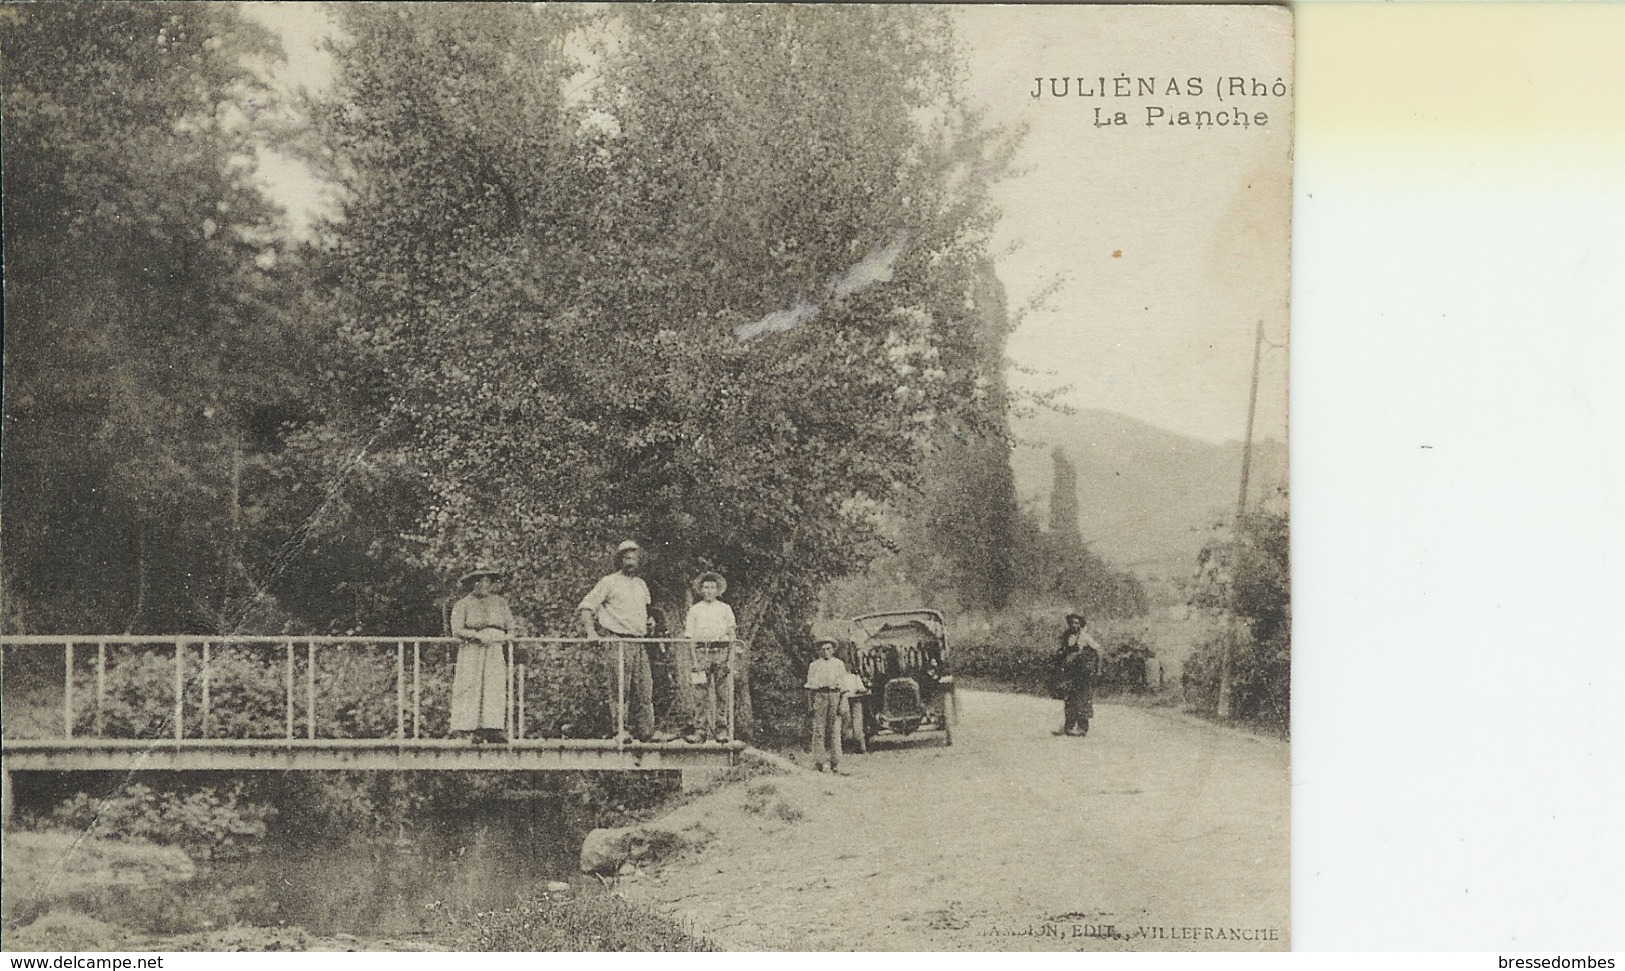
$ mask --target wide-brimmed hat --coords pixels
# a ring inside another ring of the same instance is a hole
[[[727,580],[720,573],[713,571],[707,571],[698,575],[692,582],[692,588],[696,596],[700,594],[702,585],[706,582],[710,581],[717,583],[719,596],[727,591]]]
[[[459,579],[459,583],[464,585],[481,576],[490,576],[501,580],[507,573],[484,564],[480,564],[474,569],[462,575]]]
[[[628,539],[619,544],[614,555],[614,564],[619,567],[626,553],[632,551],[642,551],[642,547],[634,540]]]

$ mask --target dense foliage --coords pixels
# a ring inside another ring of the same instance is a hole
[[[1203,644],[1184,666],[1186,691],[1211,709],[1217,703],[1223,655],[1227,648],[1231,654],[1232,712],[1238,717],[1264,723],[1286,732],[1290,724],[1291,621],[1288,518],[1284,512],[1259,509],[1246,516],[1235,534],[1214,539],[1202,552],[1192,603],[1227,621],[1225,632]]]
[[[955,611],[1004,610],[1031,577],[1023,570],[1024,538],[1011,465],[1011,444],[1006,417],[1012,398],[1002,374],[1004,338],[1012,326],[1003,287],[988,262],[980,268],[975,280],[975,307],[981,318],[980,327],[972,333],[986,386],[984,422],[949,421],[938,427],[926,457],[916,492],[897,504],[898,512],[889,526],[890,545],[898,551],[897,565],[919,593],[906,603],[866,603],[864,610],[919,604]]]
[[[880,552],[877,512],[919,491],[928,460],[950,430],[999,435],[1002,349],[982,252],[993,216],[984,189],[1004,161],[955,99],[951,29],[943,16],[864,9],[627,8],[584,17],[576,10],[352,7],[341,11],[347,38],[337,90],[319,120],[353,193],[338,223],[328,301],[340,320],[342,405],[305,454],[331,477],[354,469],[358,453],[389,508],[369,517],[394,523],[382,553],[445,575],[482,558],[512,569],[511,598],[539,631],[570,631],[573,607],[620,538],[635,537],[653,553],[647,571],[658,601],[679,617],[696,571],[719,567],[757,654],[756,694],[774,696],[817,589]]]
[[[245,63],[273,43],[223,6],[204,4],[39,4],[0,10],[0,86],[4,92],[5,224],[5,596],[8,625],[36,630],[227,630],[252,609],[262,589],[247,539],[264,510],[252,499],[283,422],[302,413],[310,332],[289,309],[292,263],[276,232],[275,214],[253,181],[256,151],[280,139],[276,96]]]
[[[184,849],[193,860],[232,859],[258,851],[267,829],[267,821],[275,816],[274,807],[247,799],[243,782],[222,786],[207,785],[188,791],[160,791],[141,783],[121,786],[116,794],[101,799],[82,792],[52,809],[46,824],[86,835],[116,835]]]
[[[1053,679],[1055,658],[1064,621],[1053,610],[1007,610],[982,623],[962,622],[949,628],[955,675],[970,678],[973,686],[981,682],[997,688],[1047,696]],[[1099,694],[1143,693],[1153,689],[1156,652],[1145,643],[1141,626],[1132,621],[1090,620],[1089,632],[1101,644],[1101,667],[1094,687]]]

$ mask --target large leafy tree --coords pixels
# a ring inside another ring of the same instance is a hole
[[[625,23],[624,57],[614,62],[595,106],[619,133],[602,137],[599,258],[612,268],[588,299],[634,340],[655,346],[637,379],[653,408],[616,415],[624,457],[614,475],[632,485],[618,514],[691,568],[707,558],[732,568],[755,598],[801,602],[823,581],[861,566],[873,550],[870,509],[919,484],[921,461],[946,423],[974,426],[988,414],[987,360],[973,291],[988,219],[977,136],[952,98],[951,34],[946,23],[915,11],[755,8],[644,12]],[[613,415],[620,389],[597,388]],[[792,327],[752,337],[768,321]]]
[[[8,622],[40,630],[214,630],[235,627],[262,592],[242,553],[259,515],[249,496],[285,420],[298,414],[303,331],[284,313],[287,255],[277,243],[276,215],[253,183],[255,152],[271,135],[273,95],[247,65],[272,51],[272,41],[222,4],[16,4],[0,12],[0,92],[3,96],[5,267],[4,547]]]
[[[781,604],[803,606],[821,581],[860,566],[873,549],[872,511],[918,481],[920,462],[942,422],[985,423],[990,368],[972,293],[990,213],[982,190],[992,168],[979,132],[953,99],[950,25],[918,11],[741,8],[623,9],[589,22],[551,8],[345,8],[344,72],[326,120],[355,190],[341,223],[339,288],[354,358],[350,389],[361,392],[348,443],[367,442],[379,462],[399,460],[423,491],[407,550],[448,573],[474,558],[495,558],[517,571],[516,597],[538,621],[561,623],[617,538],[633,534],[654,550],[653,578],[668,600],[680,599],[681,578],[707,564],[727,568],[752,620]]]
[[[971,412],[975,419],[941,421],[916,494],[901,505],[902,515],[891,531],[906,575],[912,580],[924,605],[963,611],[999,611],[1006,607],[1024,581],[1021,544],[1024,538],[1011,465],[1011,439],[1006,418],[1011,396],[1002,375],[1006,338],[1011,326],[1004,290],[989,262],[980,268],[972,294],[981,327],[975,338],[983,366],[984,397]]]

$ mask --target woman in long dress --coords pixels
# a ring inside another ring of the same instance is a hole
[[[460,639],[451,699],[450,730],[455,734],[468,733],[475,744],[488,743],[503,744],[507,743],[507,670],[506,647],[514,628],[514,620],[507,601],[493,591],[504,575],[498,571],[482,567],[465,574],[460,582],[469,592],[454,605],[451,616],[451,633]]]

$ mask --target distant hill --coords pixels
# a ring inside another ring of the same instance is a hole
[[[1173,578],[1194,573],[1196,555],[1214,526],[1233,517],[1239,485],[1242,450],[1240,441],[1215,445],[1105,410],[1086,410],[1071,414],[1047,412],[1011,423],[1018,442],[1012,458],[1017,493],[1024,509],[1036,505],[1040,522],[1047,522],[1048,499],[1053,477],[1051,450],[1058,445],[1078,469],[1080,531],[1093,550],[1118,567],[1148,578]],[[1288,452],[1282,441],[1255,441],[1249,496],[1253,504],[1286,485]]]

